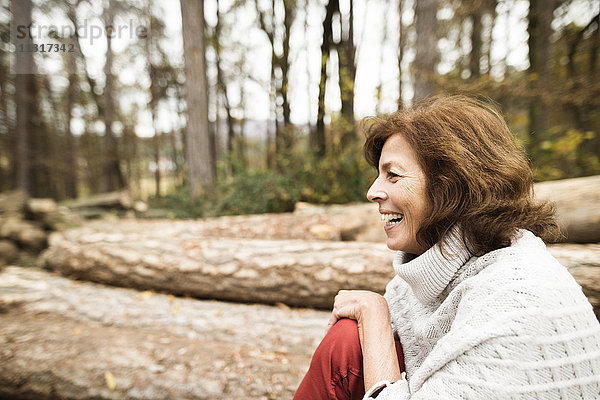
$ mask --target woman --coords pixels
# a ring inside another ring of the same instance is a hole
[[[389,249],[398,250],[393,263],[396,276],[388,285],[384,296],[364,291],[341,291],[336,297],[327,335],[315,353],[311,365],[294,398],[298,400],[335,399],[540,399],[600,399],[600,325],[580,287],[563,266],[548,253],[542,240],[557,239],[558,231],[551,206],[533,202],[531,172],[524,154],[516,147],[513,137],[501,115],[486,103],[460,96],[433,98],[409,110],[397,112],[383,119],[373,119],[364,148],[366,158],[379,172],[368,192],[368,200],[378,203]]]

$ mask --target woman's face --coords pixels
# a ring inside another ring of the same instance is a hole
[[[399,250],[413,254],[421,254],[426,250],[417,243],[416,234],[428,212],[428,202],[426,194],[426,175],[420,166],[415,152],[403,136],[394,133],[385,143],[382,150],[378,168],[379,172],[377,178],[368,190],[367,197],[370,201],[378,203],[382,220],[385,224],[384,228],[387,235],[387,246],[393,250]]]

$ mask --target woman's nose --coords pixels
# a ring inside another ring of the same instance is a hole
[[[386,200],[387,198],[387,193],[380,187],[378,183],[378,179],[377,178],[373,184],[372,184],[367,193],[367,199],[372,202],[376,202]]]

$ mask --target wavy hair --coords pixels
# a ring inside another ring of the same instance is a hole
[[[398,111],[385,117],[376,117],[365,120],[367,138],[363,149],[366,160],[377,169],[383,145],[391,135],[400,134],[408,141],[415,151],[427,178],[427,191],[430,211],[417,232],[417,241],[428,248],[443,240],[453,226],[459,224],[462,230],[463,238],[472,254],[479,255],[510,245],[511,239],[519,228],[529,230],[546,241],[556,240],[561,236],[554,214],[554,209],[549,203],[535,202],[533,198],[533,177],[525,154],[516,144],[513,136],[500,112],[491,103],[460,95],[450,96],[437,96],[419,103],[409,109]]]

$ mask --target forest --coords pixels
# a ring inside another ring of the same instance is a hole
[[[561,243],[548,243],[548,251],[568,269],[600,318],[600,59],[600,0],[0,0],[0,399],[292,399],[324,332],[335,296],[341,289],[360,289],[382,293],[395,272],[376,204],[366,202],[365,194],[376,174],[363,157],[364,133],[372,116],[389,114],[437,94],[467,94],[499,107],[520,146],[526,153],[535,178],[535,199],[553,201],[563,235]]]
[[[598,1],[484,0],[460,1],[352,1],[280,0],[269,1],[65,0],[2,0],[0,20],[0,192],[21,187],[34,197],[61,200],[120,190],[186,217],[290,211],[296,201],[334,203],[361,201],[373,175],[361,157],[361,121],[368,116],[389,113],[437,93],[464,93],[489,99],[500,106],[520,144],[527,150],[537,182],[600,174],[598,50],[600,46]]]

